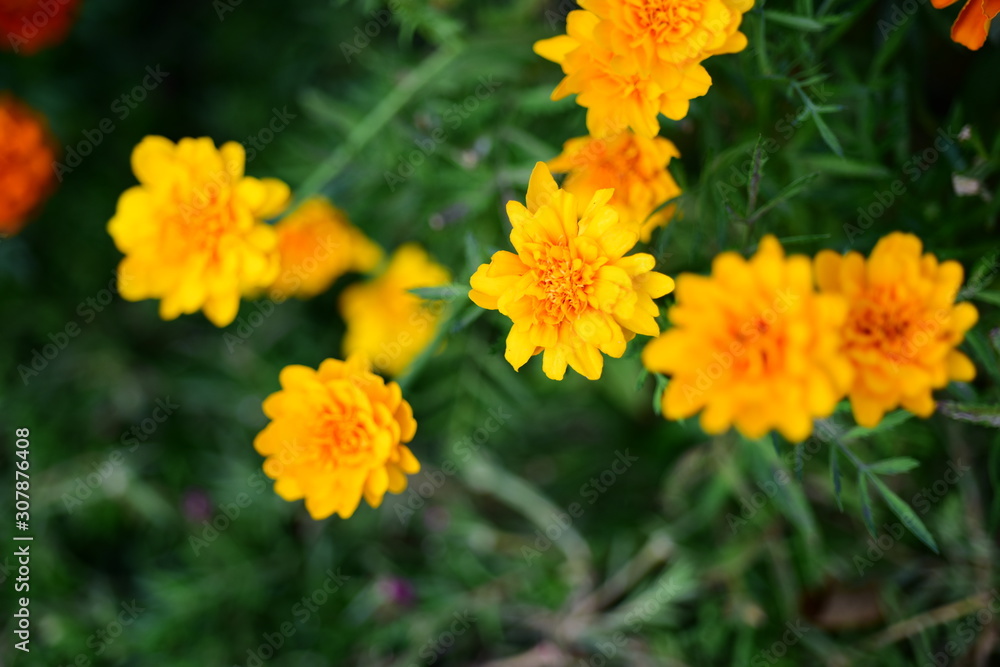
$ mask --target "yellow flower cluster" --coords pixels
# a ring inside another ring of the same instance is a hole
[[[748,40],[738,30],[744,14],[752,8],[754,0],[580,0],[581,10],[571,12],[567,18],[567,34],[536,42],[534,51],[543,57],[561,65],[565,77],[551,95],[555,100],[577,93],[577,103],[588,109],[587,126],[591,135],[602,137],[620,134],[627,126],[642,136],[653,137],[659,132],[658,113],[678,121],[687,115],[691,99],[705,95],[711,85],[711,78],[701,63],[712,55],[737,52],[745,48]]]
[[[856,252],[843,257],[831,251],[822,251],[813,262],[802,256],[787,257],[774,237],[765,238],[753,258],[745,260],[734,252],[716,256],[710,277],[686,274],[678,277],[676,304],[668,313],[673,327],[645,348],[642,359],[649,370],[672,376],[661,401],[665,418],[682,419],[700,412],[700,424],[707,433],[722,433],[733,425],[747,437],[758,438],[775,428],[791,441],[802,441],[812,432],[813,418],[828,416],[844,395],[849,395],[857,423],[874,427],[886,411],[901,406],[923,417],[933,412],[932,389],[943,387],[950,380],[971,380],[976,372],[969,359],[954,349],[976,320],[976,309],[968,303],[954,304],[962,278],[962,267],[955,262],[939,263],[932,254],[921,255],[921,242],[911,234],[893,233],[879,241],[867,262]]]
[[[160,316],[167,320],[200,310],[217,326],[224,327],[235,319],[241,299],[266,293],[274,301],[317,296],[347,272],[372,273],[382,261],[383,251],[348,220],[346,214],[321,197],[310,198],[273,225],[266,222],[283,214],[291,197],[289,187],[277,179],[255,179],[244,174],[245,154],[242,145],[231,142],[217,148],[210,138],[185,138],[176,143],[151,135],[133,150],[132,168],[140,184],[122,194],[107,230],[125,256],[119,268],[119,287],[124,299],[160,299]],[[433,340],[442,315],[440,303],[428,303],[408,290],[447,284],[451,275],[416,244],[407,244],[396,250],[384,271],[369,282],[347,287],[339,300],[348,329],[342,345],[348,361],[325,360],[317,371],[301,366],[287,366],[280,375],[282,389],[264,402],[264,412],[272,421],[256,438],[255,448],[267,458],[263,470],[276,481],[275,491],[286,500],[305,498],[307,511],[315,518],[352,515],[363,496],[371,506],[379,506],[386,490],[397,494],[407,487],[406,475],[418,472],[420,465],[405,444],[412,439],[417,425],[398,385],[386,382],[371,372],[372,363],[383,372],[399,375]]]

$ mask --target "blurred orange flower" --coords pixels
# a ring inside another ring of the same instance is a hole
[[[343,343],[344,354],[349,355],[359,352],[365,353],[378,371],[398,376],[432,342],[442,315],[442,302],[430,302],[408,291],[415,288],[443,286],[450,282],[450,275],[447,269],[434,261],[422,247],[414,243],[406,243],[394,252],[385,271],[370,281],[349,286],[342,292],[339,308],[347,325]]]
[[[349,221],[345,213],[323,198],[317,197],[305,202],[276,225],[281,272],[269,291],[272,298],[289,297],[311,298],[328,289],[335,280],[349,271],[367,272],[373,270],[382,258],[382,250]]]
[[[748,261],[735,252],[725,252],[714,258],[711,277],[683,273],[677,280],[676,305],[668,311],[673,327],[648,345],[643,352],[643,362],[650,371],[672,375],[662,398],[662,414],[668,419],[684,419],[701,411],[700,424],[705,433],[720,434],[734,426],[747,437],[758,438],[777,428],[789,441],[803,441],[813,430],[813,418],[829,416],[850,385],[853,370],[841,351],[841,329],[847,314],[847,303],[841,295],[815,293],[810,259],[802,256],[785,257],[781,244],[772,236],[764,237],[755,255]]]
[[[580,214],[574,194],[558,188],[545,163],[538,163],[531,174],[525,206],[515,201],[508,202],[507,212],[513,227],[509,238],[516,252],[499,251],[471,277],[470,299],[482,308],[497,310],[513,321],[507,340],[505,357],[516,371],[533,356],[544,352],[542,368],[548,378],[562,381],[567,365],[589,379],[596,380],[603,374],[603,353],[618,359],[624,354],[627,342],[637,334],[655,336],[660,332],[656,319],[660,311],[653,300],[672,291],[675,282],[665,275],[654,271],[655,257],[643,253],[626,256],[638,240],[638,233],[620,223],[617,211],[607,204],[614,193],[609,189],[598,190]]]
[[[581,215],[598,189],[614,188],[614,195],[608,203],[619,211],[620,221],[639,234],[640,241],[648,243],[654,229],[666,225],[673,216],[676,208],[672,203],[653,214],[658,206],[680,195],[681,190],[667,168],[671,158],[679,157],[679,152],[673,143],[662,137],[645,138],[628,131],[617,136],[605,139],[588,136],[571,139],[565,143],[562,154],[547,163],[553,173],[567,173],[562,188],[575,195]]]
[[[0,0],[0,48],[29,55],[63,40],[75,18],[78,10],[79,0]]]
[[[122,297],[132,301],[159,297],[161,318],[168,320],[200,310],[219,328],[235,320],[241,296],[258,292],[272,285],[280,270],[276,231],[262,220],[279,215],[287,205],[291,192],[286,184],[276,179],[258,179],[244,176],[245,148],[232,141],[217,149],[210,138],[183,138],[176,144],[163,137],[149,136],[137,145],[132,154],[132,169],[141,184],[124,191],[107,228],[119,250],[126,254],[119,267],[119,286]]]
[[[52,140],[43,118],[8,94],[0,94],[0,234],[13,235],[20,231],[30,215],[50,192],[54,182],[53,162],[55,157]]]
[[[402,398],[400,387],[394,382],[387,383],[372,372],[365,355],[350,356],[347,361],[328,359],[321,363],[318,370],[298,365],[286,366],[280,373],[281,390],[269,396],[263,403],[264,414],[272,420],[254,439],[254,448],[266,458],[263,465],[264,474],[275,480],[274,491],[284,499],[291,502],[304,498],[306,509],[315,520],[324,519],[335,513],[346,519],[352,516],[363,497],[373,507],[379,507],[386,491],[400,494],[407,486],[407,474],[417,473],[421,466],[406,445],[415,436],[416,424],[409,403]]]
[[[972,50],[978,50],[984,45],[987,38],[992,20],[1000,13],[1000,0],[968,0],[960,12],[951,30],[951,36],[952,40]],[[932,0],[932,5],[936,8],[946,8],[955,3],[959,0]]]
[[[918,416],[927,417],[935,411],[932,389],[945,387],[949,380],[969,381],[975,377],[975,367],[965,355],[954,349],[977,320],[977,309],[970,303],[953,303],[963,280],[963,268],[955,261],[940,262],[931,254],[921,255],[923,245],[916,236],[897,232],[880,239],[867,261],[856,251],[843,256],[830,250],[821,251],[815,258],[817,280],[822,291],[843,295],[849,302],[849,312],[844,329],[844,351],[855,370],[855,379],[849,393],[856,422],[862,426],[873,427],[882,419],[884,413],[901,405]]]

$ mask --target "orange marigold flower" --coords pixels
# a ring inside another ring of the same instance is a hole
[[[590,134],[599,137],[614,136],[630,126],[639,135],[652,137],[659,133],[658,113],[662,113],[671,119],[678,120],[687,116],[691,99],[705,95],[711,84],[711,77],[699,63],[676,63],[657,61],[651,64],[644,63],[637,53],[618,54],[607,44],[600,41],[597,29],[602,21],[598,16],[588,11],[577,10],[567,16],[567,34],[538,42],[533,47],[537,54],[562,66],[565,77],[552,93],[552,99],[556,100],[577,93],[577,103],[587,109],[587,127]]]
[[[369,272],[377,266],[382,257],[382,250],[349,221],[345,213],[323,198],[318,197],[306,201],[293,212],[282,219],[275,227],[278,237],[281,272],[270,291],[272,298],[296,296],[302,298],[311,298],[325,291],[339,277],[350,271]]]
[[[442,314],[441,302],[429,302],[408,291],[415,288],[443,286],[449,283],[451,278],[447,269],[437,263],[416,243],[408,243],[398,248],[391,258],[385,272],[369,282],[350,286],[341,295],[340,306],[347,328],[343,343],[344,353],[348,355],[364,351],[377,369],[391,375],[399,375],[432,342]]]
[[[230,141],[217,150],[211,138],[185,138],[176,144],[162,137],[149,136],[137,145],[132,154],[132,170],[141,184],[122,193],[114,216],[107,227],[119,250],[126,255],[119,267],[119,290],[127,300],[160,298],[160,316],[167,320],[201,309],[216,326],[226,326],[236,317],[241,297],[272,285],[280,270],[275,229],[262,220],[281,214],[291,194],[287,185],[276,179],[258,179],[244,176],[245,150],[240,144]]]
[[[817,280],[822,291],[845,296],[849,305],[848,317],[843,328],[843,350],[855,369],[855,378],[849,392],[853,413],[858,424],[871,427],[877,424],[886,412],[900,406],[922,417],[928,417],[936,409],[931,390],[943,387],[951,380],[968,381],[975,377],[975,368],[967,357],[955,349],[978,318],[976,308],[968,303],[954,303],[963,279],[963,268],[955,261],[938,262],[932,254],[921,255],[922,243],[911,234],[893,233],[879,240],[867,262],[857,251],[843,256],[832,251],[821,251],[815,259]]]
[[[853,376],[851,366],[841,352],[841,328],[847,314],[847,302],[839,295],[815,293],[810,259],[803,256],[786,257],[777,239],[765,236],[753,258],[746,260],[735,252],[724,252],[714,259],[710,278],[686,273],[678,278],[676,305],[668,311],[673,327],[646,347],[642,359],[648,370],[672,375],[662,399],[662,412],[667,419],[684,419],[701,411],[700,424],[708,434],[724,433],[733,425],[747,437],[758,439],[776,427],[789,441],[803,441],[813,430],[813,418],[829,416],[846,391]]]
[[[414,437],[416,425],[411,408],[395,382],[388,383],[373,373],[364,355],[353,355],[346,362],[327,358],[316,370],[300,365],[287,366],[280,373],[281,390],[269,396],[263,403],[264,414],[272,420],[254,439],[254,448],[266,458],[263,465],[264,474],[275,480],[274,491],[288,502],[305,498],[305,508],[315,520],[324,519],[335,513],[344,518],[352,516],[363,497],[373,507],[379,507],[386,491],[400,494],[407,486],[407,474],[417,473],[421,466],[406,445]]]
[[[613,188],[615,193],[609,203],[618,210],[621,222],[637,231],[642,242],[648,242],[654,229],[665,226],[673,216],[676,208],[672,203],[653,214],[658,206],[680,195],[681,190],[667,168],[671,158],[679,157],[679,152],[673,143],[661,137],[646,138],[628,131],[615,137],[605,139],[588,136],[571,139],[565,143],[562,154],[547,163],[554,173],[568,173],[561,187],[575,196],[581,215],[598,189]]]
[[[743,51],[747,44],[746,36],[738,31],[744,14],[752,8],[754,0],[580,0],[582,7],[607,20],[601,29],[608,31],[608,39],[616,52],[641,51],[645,63],[651,63],[657,60],[676,63],[699,62],[713,55]]]
[[[978,50],[984,45],[989,33],[991,22],[1000,12],[1000,0],[968,0],[964,6],[952,27],[951,32],[952,40],[972,50]],[[932,0],[932,5],[936,8],[946,8],[959,0]]]
[[[656,260],[649,254],[624,255],[636,244],[639,233],[619,223],[618,212],[608,204],[614,193],[610,188],[597,191],[580,214],[575,195],[558,188],[545,163],[538,163],[532,173],[527,193],[527,207],[517,202],[508,202],[507,212],[513,227],[509,238],[517,253],[497,251],[489,264],[481,265],[471,278],[470,298],[482,308],[498,310],[513,321],[506,343],[505,359],[517,370],[535,355],[543,352],[543,370],[550,379],[562,380],[568,365],[592,381],[602,376],[603,353],[615,358],[621,357],[634,334],[658,335],[658,308],[653,300],[670,292],[675,284],[668,276],[652,271]]]
[[[31,214],[52,189],[54,153],[51,137],[43,118],[8,94],[0,94],[0,234],[13,235],[20,231]]]
[[[75,18],[78,10],[79,0],[0,0],[0,48],[29,55],[63,40]]]

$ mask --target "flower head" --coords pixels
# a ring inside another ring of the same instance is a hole
[[[676,63],[699,62],[712,55],[738,52],[746,48],[747,38],[738,31],[744,13],[752,8],[754,0],[581,0],[581,6],[608,20],[602,29],[608,31],[608,40],[615,45],[615,51],[639,50],[647,64],[658,60]]]
[[[273,296],[311,298],[326,290],[337,278],[350,271],[368,272],[376,267],[382,256],[381,249],[350,223],[346,215],[325,199],[316,197],[305,202],[276,225],[281,272],[269,291]]]
[[[829,416],[847,389],[851,378],[851,366],[841,354],[841,328],[847,313],[846,301],[838,295],[815,293],[810,259],[800,256],[786,257],[776,238],[766,237],[751,260],[729,251],[714,258],[711,277],[685,274],[678,278],[676,304],[668,313],[674,327],[644,348],[643,361],[648,370],[672,375],[662,400],[663,415],[669,419],[683,419],[701,411],[700,424],[708,434],[723,433],[733,425],[748,437],[757,438],[776,428],[791,441],[803,441],[812,431],[814,417]]]
[[[604,140],[588,136],[571,139],[565,143],[562,154],[547,163],[554,173],[568,173],[561,187],[575,196],[581,213],[598,190],[614,188],[614,195],[609,203],[618,210],[621,222],[638,232],[641,242],[648,242],[654,229],[666,225],[674,214],[675,206],[670,204],[654,214],[657,207],[681,194],[681,190],[667,168],[670,159],[679,156],[676,146],[668,140],[660,137],[647,138],[628,132]]]
[[[400,247],[393,255],[385,272],[367,283],[351,285],[341,295],[340,306],[347,328],[343,343],[344,353],[349,355],[358,352],[366,353],[377,369],[391,375],[398,375],[432,342],[443,311],[439,302],[428,302],[408,290],[417,288],[442,286],[450,283],[450,273],[437,263],[418,244],[408,243]]]
[[[855,419],[862,426],[875,426],[886,412],[900,406],[922,417],[928,416],[936,409],[931,390],[943,387],[951,380],[967,381],[974,378],[975,368],[969,359],[955,348],[978,319],[975,307],[968,303],[954,303],[963,279],[963,268],[955,261],[938,262],[932,254],[922,254],[922,243],[911,234],[893,233],[879,240],[867,261],[855,251],[842,256],[832,251],[822,251],[815,259],[817,280],[822,291],[845,296],[849,306],[848,315],[843,328],[843,350],[855,370],[855,378],[849,393]]]
[[[567,34],[537,42],[533,48],[539,55],[562,66],[565,77],[552,94],[553,100],[577,93],[577,103],[588,109],[587,126],[590,134],[601,137],[614,135],[629,127],[642,136],[653,137],[660,131],[656,115],[660,113],[675,121],[687,116],[691,99],[705,95],[711,84],[711,78],[700,63],[711,55],[741,51],[746,45],[746,39],[738,30],[743,14],[753,6],[753,0],[582,0],[582,10],[570,12],[567,18]]]
[[[511,201],[506,208],[513,228],[509,237],[516,252],[499,251],[471,277],[470,299],[483,308],[498,310],[514,322],[507,338],[505,358],[517,370],[536,354],[543,353],[543,370],[550,379],[561,380],[568,365],[589,379],[600,378],[603,367],[602,353],[618,359],[625,352],[626,344],[636,333],[653,336],[658,335],[658,308],[653,300],[672,291],[673,279],[652,270],[656,262],[650,254],[624,255],[635,246],[639,233],[619,222],[617,211],[608,204],[614,193],[611,189],[598,190],[580,215],[575,195],[558,188],[545,163],[538,163],[532,173],[527,194],[527,206]]]
[[[414,438],[416,426],[410,405],[402,397],[399,386],[372,373],[364,355],[355,355],[344,361],[329,359],[321,363],[318,370],[296,365],[285,367],[280,374],[281,390],[269,396],[263,403],[264,414],[272,420],[255,438],[254,447],[265,459],[263,466],[264,473],[275,480],[275,493],[291,502],[305,497],[305,507],[314,519],[323,519],[335,513],[346,519],[354,513],[362,497],[373,507],[379,506],[386,491],[400,494],[407,486],[406,475],[419,472],[419,463],[405,444]]]
[[[60,0],[56,1],[36,0],[0,0],[0,44],[0,48],[29,55],[63,40],[74,20],[78,10],[79,0]]]
[[[972,50],[978,50],[984,45],[989,33],[991,22],[1000,12],[1000,0],[967,0],[951,29],[951,36],[952,40]],[[959,0],[932,0],[932,5],[936,8],[946,8]]]
[[[52,188],[54,154],[51,138],[43,119],[27,107],[8,95],[0,94],[0,234],[12,235],[20,231],[30,215],[47,195]]]
[[[183,139],[176,144],[160,136],[146,137],[132,152],[132,169],[141,184],[123,193],[107,229],[125,256],[119,268],[121,295],[128,300],[160,298],[160,316],[166,320],[201,309],[214,324],[224,327],[235,319],[241,296],[270,287],[279,273],[276,230],[262,220],[281,214],[290,196],[289,187],[276,179],[258,179],[244,176],[245,151],[241,145],[230,141],[217,150],[211,138]]]
[[[562,66],[565,77],[551,94],[555,100],[577,93],[577,103],[587,109],[587,127],[590,134],[599,137],[613,136],[630,127],[640,135],[653,138],[659,131],[658,114],[662,113],[671,119],[678,120],[687,116],[691,100],[707,93],[712,79],[699,63],[644,62],[640,53],[634,50],[624,53],[615,52],[598,31],[602,19],[590,12],[578,9],[567,16],[567,34],[538,42],[533,47],[537,54]]]

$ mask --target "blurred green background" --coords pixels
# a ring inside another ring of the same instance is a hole
[[[940,392],[940,399],[987,407],[963,419],[891,420],[875,433],[854,430],[849,412],[837,412],[816,440],[800,446],[801,483],[790,444],[704,437],[695,423],[666,423],[653,412],[654,381],[641,372],[638,341],[594,383],[571,374],[560,384],[544,379],[537,359],[516,374],[501,357],[508,322],[493,312],[446,332],[446,347],[406,384],[420,428],[412,448],[425,467],[405,494],[343,520],[311,521],[301,505],[274,496],[251,442],[266,421],[259,407],[285,365],[339,356],[343,330],[335,300],[352,275],[312,302],[286,302],[262,318],[246,302],[236,323],[219,331],[200,314],[162,323],[153,302],[127,303],[109,291],[120,256],[105,230],[119,194],[132,184],[129,151],[146,134],[249,142],[280,113],[288,125],[257,151],[246,171],[324,192],[386,249],[416,239],[463,281],[495,249],[508,247],[504,201],[523,197],[532,164],[556,156],[563,140],[585,133],[583,108],[548,99],[560,71],[531,52],[533,41],[560,33],[570,2],[460,0],[368,2],[181,0],[171,3],[83,0],[80,18],[65,42],[31,58],[0,53],[0,84],[45,114],[67,153],[109,117],[114,127],[72,171],[23,234],[0,242],[1,359],[0,419],[3,489],[13,489],[14,428],[31,429],[31,654],[13,650],[15,543],[0,548],[4,597],[0,665],[414,666],[435,664],[504,667],[635,665],[999,665],[1000,623],[986,600],[997,586],[1000,461],[998,398],[998,167],[1000,163],[1000,42],[972,54],[947,39],[957,7],[937,12],[926,2],[851,0],[761,2],[744,20],[749,50],[707,61],[715,85],[682,122],[662,122],[684,157],[670,166],[683,188],[682,217],[652,239],[661,272],[705,271],[716,252],[751,249],[764,233],[776,233],[791,251],[868,249],[893,229],[917,233],[932,253],[964,263],[982,319],[964,347],[978,365],[977,381]],[[856,470],[841,452],[843,512],[833,486],[829,450],[844,447],[865,462],[905,455],[921,461],[918,469],[882,479],[914,508],[941,547],[938,555],[905,530],[880,496],[871,501],[876,538],[866,531]],[[81,328],[39,373],[23,379],[19,369],[72,322]],[[748,225],[746,172],[760,138],[766,146],[756,218]],[[123,116],[121,97],[142,85],[148,66],[166,74]],[[864,226],[858,218],[899,179],[906,191]],[[942,128],[954,137],[967,125],[969,135],[915,164]],[[14,532],[12,490],[0,502],[5,536]],[[407,168],[438,126],[446,138]],[[978,194],[957,197],[952,176],[960,175]]]

